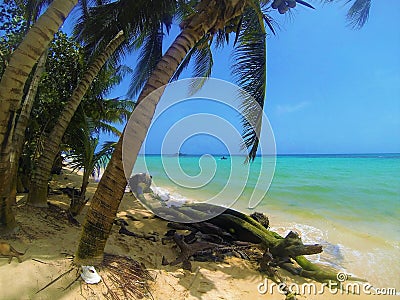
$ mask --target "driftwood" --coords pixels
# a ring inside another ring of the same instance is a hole
[[[191,264],[189,260],[189,258],[195,254],[196,252],[201,251],[212,248],[217,247],[218,245],[211,243],[198,241],[194,243],[189,245],[184,241],[182,236],[176,233],[175,233],[173,237],[174,240],[178,246],[180,248],[181,252],[177,259],[169,264],[173,266],[181,263],[184,269],[191,270]]]
[[[277,268],[284,268],[293,274],[323,282],[330,280],[337,281],[337,271],[322,267],[307,260],[304,256],[323,252],[322,246],[318,244],[304,245],[298,233],[290,232],[285,238],[269,230],[269,222],[267,217],[261,213],[257,213],[250,216],[231,209],[226,209],[223,213],[209,220],[197,223],[168,223],[168,227],[172,228],[163,240],[173,240],[181,250],[179,257],[169,265],[182,264],[184,268],[191,268],[190,259],[200,260],[207,259],[215,259],[220,250],[225,249],[229,254],[247,258],[253,255],[245,252],[251,247],[259,249],[259,255],[257,259],[260,264],[260,270],[266,273],[277,282],[283,282],[276,274]],[[220,209],[208,204],[196,203],[171,211],[165,210],[165,214],[185,215],[185,211],[190,211],[191,216],[198,211],[202,215],[207,212],[212,212]],[[175,230],[187,230],[189,234],[183,235],[177,234]],[[247,247],[242,249],[236,248],[243,242]],[[352,277],[351,280],[362,281],[362,279]],[[162,212],[162,207],[157,210]],[[236,255],[241,253],[244,255]]]
[[[153,241],[154,242],[156,242],[156,237],[152,235],[140,234],[135,233],[127,229],[126,226],[128,226],[128,222],[122,219],[116,219],[115,221],[114,219],[114,224],[120,226],[119,233],[119,234],[123,234],[128,236],[132,236],[137,238],[141,238]]]

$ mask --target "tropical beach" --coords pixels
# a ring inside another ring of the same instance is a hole
[[[5,0],[0,2],[0,299],[286,299],[392,299],[400,295],[400,219],[400,88],[400,37],[396,29],[400,11],[398,0],[321,0],[195,0],[95,0]]]
[[[323,253],[310,257],[313,261],[331,266],[367,279],[375,285],[388,285],[398,286],[398,271],[399,232],[397,228],[398,218],[398,187],[400,183],[396,175],[400,162],[398,154],[371,154],[369,155],[300,155],[278,156],[273,181],[268,192],[256,208],[249,210],[246,195],[239,198],[232,207],[248,214],[257,211],[267,214],[270,220],[271,228],[284,236],[290,230],[300,232],[303,240],[309,243],[320,243],[325,246]],[[138,161],[135,171],[141,172],[148,171],[153,175],[154,181],[159,186],[169,190],[172,197],[193,199],[197,198],[203,201],[219,191],[217,183],[228,179],[222,175],[221,170],[217,170],[216,176],[205,188],[194,190],[178,186],[167,176],[160,166],[164,165],[160,156],[150,156]],[[181,158],[188,174],[199,172],[199,156],[185,157]],[[230,163],[241,164],[244,158],[235,155],[225,162],[216,157],[218,168],[225,172],[230,169]],[[255,186],[255,171],[247,182],[247,186]],[[252,168],[257,168],[257,158]],[[235,178],[230,178],[230,182],[235,182]]]
[[[161,239],[168,229],[166,221],[156,218],[138,202],[131,193],[126,193],[117,216],[126,220],[129,224],[128,229],[136,233],[156,236],[156,241],[122,235],[118,233],[119,227],[114,225],[105,252],[124,257],[133,257],[144,265],[153,279],[149,281],[149,286],[142,292],[145,298],[162,299],[174,297],[178,299],[284,299],[284,295],[279,293],[277,288],[273,289],[273,293],[260,294],[258,287],[267,277],[259,271],[255,262],[231,256],[220,262],[192,262],[192,271],[187,271],[178,266],[162,266],[162,256],[171,261],[179,254],[179,250],[170,243],[162,244]],[[99,273],[106,284],[86,285],[76,278],[81,275],[74,269],[57,281],[41,291],[45,287],[62,274],[70,270],[72,266],[72,256],[75,250],[80,229],[69,223],[64,214],[70,202],[68,195],[53,195],[48,198],[53,207],[49,212],[24,205],[27,195],[19,195],[15,211],[24,229],[17,233],[10,241],[15,248],[22,252],[27,251],[19,264],[15,257],[9,265],[6,259],[1,260],[0,271],[2,299],[101,299],[111,297],[109,288],[118,292],[117,288],[113,287],[106,268],[100,268]],[[398,289],[398,280],[395,271],[398,248],[392,248],[392,243],[384,244],[383,240],[362,232],[356,231],[349,232],[348,228],[338,227],[333,230],[326,227],[317,228],[297,222],[288,222],[284,215],[270,214],[271,227],[279,233],[289,230],[297,230],[309,242],[324,242],[324,253],[319,257],[314,257],[317,262],[333,264],[339,270],[367,278],[374,287],[385,288],[394,287]],[[298,295],[298,299],[361,299],[365,297],[372,299],[393,299],[393,296],[381,296],[364,294],[361,289],[359,295],[327,289],[322,295],[317,292],[322,290],[320,284],[316,283],[316,289],[302,295]],[[82,176],[65,169],[62,175],[54,177],[50,184],[53,189],[79,186]],[[314,282],[283,271],[284,278],[291,284],[297,284],[301,288],[301,284]],[[91,179],[88,189],[89,196],[95,191],[97,183]],[[85,210],[78,220],[82,221]],[[380,268],[372,270],[378,263]],[[341,244],[333,244],[338,240]],[[389,261],[392,253],[393,261]]]

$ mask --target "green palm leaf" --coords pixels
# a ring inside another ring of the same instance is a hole
[[[364,26],[368,19],[371,5],[371,0],[355,0],[351,7],[350,8],[347,14],[347,19],[349,24],[352,28],[359,29]],[[354,0],[350,0],[345,4],[352,2]]]
[[[354,29],[359,29],[363,27],[366,23],[368,20],[372,1],[370,0],[345,0],[346,1],[345,5],[351,4],[351,5],[347,13],[347,17],[348,25],[352,27]],[[343,0],[321,0],[328,3],[338,2]]]
[[[156,65],[162,57],[162,50],[163,34],[161,26],[156,26],[150,34],[146,36],[142,34],[144,37],[142,42],[143,44],[140,51],[138,61],[135,68],[132,78],[130,88],[128,94],[132,97],[140,92],[142,88],[147,81],[154,69]]]
[[[243,116],[242,120],[243,130],[243,142],[242,147],[248,149],[248,160],[254,160],[258,148],[262,117],[262,110],[264,106],[266,87],[266,36],[264,23],[260,21],[260,17],[261,11],[256,11],[255,7],[247,9],[243,15],[242,28],[238,37],[233,56],[235,62],[232,67],[232,72],[239,86],[255,99],[255,102],[245,97],[241,105],[242,112]]]
[[[183,71],[187,68],[198,50],[198,47],[202,45],[207,42],[207,37],[203,37],[193,48],[191,48],[181,63],[176,70],[173,76],[171,77],[170,82],[171,82],[175,81],[179,79]]]
[[[102,147],[99,151],[95,153],[94,158],[94,167],[91,175],[94,176],[97,174],[98,177],[102,168],[105,169],[111,157],[117,143],[112,141],[108,141],[104,143]]]
[[[88,52],[92,54],[101,49],[120,31],[123,30],[126,36],[126,41],[138,39],[144,33],[151,33],[155,27],[162,23],[169,28],[171,25],[172,16],[176,9],[177,1],[169,0],[120,0],[95,7],[91,7],[87,9],[87,16],[78,22],[74,29],[74,33],[79,41],[85,42]],[[132,50],[129,43],[123,43],[116,52],[115,59],[120,58]]]
[[[211,76],[213,64],[213,57],[210,45],[207,41],[201,47],[196,48],[194,55],[194,68],[192,74],[193,80],[190,86],[190,91],[191,95],[195,94],[199,90],[202,88],[208,78]]]

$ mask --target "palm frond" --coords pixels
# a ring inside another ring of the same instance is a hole
[[[316,8],[312,6],[312,5],[305,1],[301,0],[296,0],[296,2],[309,8],[314,9]]]
[[[25,28],[29,28],[32,23],[36,22],[37,18],[38,19],[42,9],[49,5],[50,5],[53,0],[27,0],[25,4],[26,15],[27,19],[27,27]]]
[[[97,124],[96,129],[95,131],[99,133],[104,133],[111,134],[117,137],[118,137],[121,135],[121,131],[120,131],[114,126],[103,121],[98,121]]]
[[[276,34],[274,26],[274,21],[270,16],[263,14],[263,18],[265,22],[274,35],[276,35]]]
[[[218,30],[214,35],[213,39],[214,41],[215,48],[217,48],[217,49],[221,48],[227,44],[228,44],[227,36],[225,30]]]
[[[177,3],[176,12],[174,17],[177,19],[178,23],[185,19],[191,15],[195,13],[195,9],[194,9],[197,3],[197,0],[178,0]]]
[[[102,147],[99,151],[95,153],[94,158],[94,166],[92,172],[92,176],[99,175],[101,169],[106,167],[111,157],[117,143],[110,141],[106,141],[108,142],[104,142]]]
[[[144,32],[150,32],[158,25],[164,22],[168,29],[171,24],[172,16],[176,9],[176,1],[170,0],[137,0],[133,1],[129,0],[121,0],[94,7],[88,8],[88,17],[78,22],[74,29],[74,33],[78,40],[85,43],[89,53],[92,54],[101,49],[122,29],[126,35],[126,40],[136,39]],[[131,50],[128,43],[124,43],[118,50],[118,57],[122,57]]]
[[[193,48],[191,48],[184,58],[181,63],[175,71],[174,75],[171,77],[170,82],[172,82],[178,80],[183,71],[188,67],[192,59],[192,57],[194,57],[198,48],[199,47],[203,47],[203,44],[207,43],[208,39],[208,36],[204,36]]]
[[[348,11],[347,15],[347,19],[348,23],[351,27],[355,29],[359,29],[364,26],[368,19],[371,5],[371,0],[355,0],[354,2]],[[347,4],[353,1],[354,0],[350,0],[345,4]]]
[[[131,98],[132,97],[139,93],[150,76],[155,68],[157,64],[160,60],[162,56],[162,50],[163,34],[161,26],[156,26],[151,33],[144,38],[143,43],[135,69],[132,78],[131,83],[128,94]]]
[[[193,79],[190,85],[190,94],[192,95],[202,88],[208,78],[211,76],[213,64],[213,57],[210,44],[206,42],[200,48],[196,48],[194,55],[194,68],[192,74]]]
[[[99,141],[98,135],[96,132],[98,124],[90,118],[86,117],[82,109],[78,111],[81,118],[81,122],[73,125],[74,127],[69,137],[67,144],[69,150],[65,153],[68,160],[68,166],[74,170],[84,170],[84,174],[88,172],[93,175],[100,172],[100,168],[105,167],[109,160],[115,147],[116,142],[106,142],[99,151],[96,151]]]
[[[372,2],[371,0],[345,0],[345,5],[352,3],[348,11],[346,16],[348,24],[348,25],[354,29],[359,29],[363,27],[366,23],[368,20],[371,6]],[[327,3],[339,2],[344,0],[320,0]]]
[[[127,121],[130,116],[131,112],[135,106],[135,102],[127,99],[121,100],[116,98],[114,99],[107,99],[109,100],[103,99],[99,104],[102,106],[99,108],[101,111],[100,117],[99,119],[106,122],[113,123],[117,123],[122,124]]]
[[[232,72],[239,86],[245,90],[255,101],[253,101],[245,95],[241,105],[243,132],[243,142],[242,147],[248,149],[248,160],[254,160],[257,152],[261,127],[262,116],[265,98],[266,86],[266,36],[264,24],[259,18],[259,13],[254,7],[247,9],[243,15],[243,21],[242,30],[239,35],[238,42],[234,49],[233,57],[235,62],[232,67]]]

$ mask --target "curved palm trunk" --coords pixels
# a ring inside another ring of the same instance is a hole
[[[23,104],[22,109],[15,127],[13,138],[13,144],[10,156],[10,173],[13,179],[9,201],[14,205],[16,201],[17,186],[18,164],[21,153],[22,153],[25,139],[25,133],[29,120],[31,112],[37,92],[37,91],[43,72],[44,71],[48,53],[48,48],[42,55],[39,59],[36,69],[34,73],[33,78]]]
[[[127,183],[122,162],[122,145],[123,137],[122,135],[117,144],[111,159],[103,175],[93,198],[83,226],[82,233],[74,261],[77,265],[100,265],[103,259],[104,249],[115,217]],[[245,6],[246,1],[227,1],[227,9],[222,12],[217,11],[215,0],[207,0],[201,2],[198,13],[191,17],[181,33],[176,39],[159,62],[139,96],[138,103],[159,88],[167,84],[177,68],[189,51],[209,30],[225,24],[225,22],[241,14]],[[139,117],[135,122],[137,130],[134,135],[128,137],[137,142],[136,148],[131,151],[130,164],[134,164],[143,141],[146,135],[162,92],[158,92],[146,99],[146,105],[136,105],[135,111]]]
[[[125,39],[123,31],[120,31],[107,46],[103,52],[93,61],[73,92],[71,97],[62,112],[56,124],[47,138],[44,144],[45,146],[41,155],[36,162],[33,172],[29,189],[28,204],[39,207],[47,207],[47,189],[53,163],[58,153],[62,138],[74,114],[95,77],[106,62]]]
[[[55,0],[41,16],[28,32],[24,39],[11,57],[8,65],[0,81],[0,228],[7,230],[15,226],[14,216],[10,216],[11,211],[8,207],[7,200],[11,191],[11,187],[12,177],[10,173],[10,155],[15,122],[16,111],[19,109],[23,95],[23,90],[25,83],[35,64],[46,48],[73,7],[77,4],[78,0]]]

